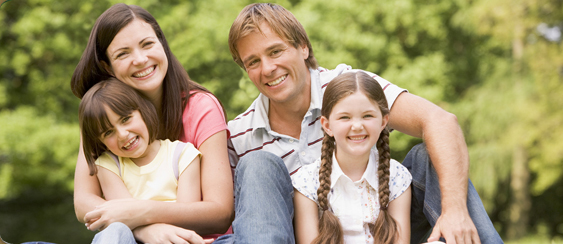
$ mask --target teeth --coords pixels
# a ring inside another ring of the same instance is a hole
[[[144,71],[136,73],[133,74],[134,77],[139,78],[146,76],[152,72],[153,72],[154,68],[154,66],[151,66],[151,67],[147,69]]]
[[[127,144],[122,147],[126,150],[130,149],[130,146],[133,145],[138,141],[138,137],[133,138],[135,139],[130,140]]]
[[[365,136],[350,136],[349,138],[352,140],[361,140],[366,138],[368,136],[363,135]]]
[[[286,75],[284,76],[283,76],[272,82],[266,84],[269,86],[274,86],[278,84],[284,80],[286,80],[284,79],[288,76]]]

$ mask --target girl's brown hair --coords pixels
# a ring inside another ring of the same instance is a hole
[[[325,90],[321,112],[323,116],[328,119],[335,104],[342,99],[358,91],[362,92],[371,100],[377,103],[382,114],[384,116],[389,114],[388,104],[383,91],[379,83],[366,73],[360,71],[358,72],[350,72],[339,75],[331,81]],[[386,127],[381,133],[376,144],[379,154],[378,172],[380,212],[374,224],[369,224],[370,231],[374,239],[374,243],[383,243],[387,244],[394,243],[398,240],[398,228],[396,222],[388,212],[387,208],[389,203],[389,173],[390,161],[389,132]],[[317,192],[319,205],[322,211],[319,227],[319,235],[312,243],[330,243],[332,244],[343,243],[343,232],[337,217],[332,213],[328,199],[328,194],[331,189],[332,158],[335,148],[335,142],[334,138],[325,133],[322,146],[321,165],[319,173],[319,177],[320,185]]]
[[[107,151],[107,147],[103,144],[100,138],[102,133],[113,127],[107,116],[105,109],[107,107],[121,117],[129,116],[133,111],[138,110],[149,132],[149,144],[156,140],[159,122],[157,112],[153,104],[136,90],[114,78],[98,82],[92,87],[88,91],[83,97],[79,106],[79,120],[82,136],[84,154],[90,171],[90,175],[97,174],[97,169],[95,165],[95,160],[103,153]]]
[[[93,27],[85,50],[75,70],[71,80],[71,89],[77,98],[82,98],[87,91],[98,82],[113,77],[106,69],[103,64],[111,65],[110,61],[106,54],[106,50],[120,30],[122,29],[135,19],[139,19],[150,24],[162,46],[166,55],[168,62],[168,69],[162,84],[163,89],[163,93],[161,106],[160,127],[158,138],[163,139],[178,140],[183,132],[183,128],[182,119],[183,111],[193,90],[211,93],[207,89],[191,80],[186,71],[172,53],[163,32],[154,17],[146,10],[138,6],[119,3],[112,6],[99,16]]]

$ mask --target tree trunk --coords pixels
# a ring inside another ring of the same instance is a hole
[[[507,233],[507,239],[518,239],[524,236],[527,232],[529,217],[529,212],[531,204],[531,199],[529,191],[530,172],[528,166],[528,157],[526,149],[522,146],[516,146],[514,150],[513,159],[513,164],[511,176],[511,184],[510,186],[512,194],[512,199],[509,210],[510,215]]]

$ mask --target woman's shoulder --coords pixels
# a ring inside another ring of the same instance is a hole
[[[208,104],[213,104],[221,106],[220,105],[219,100],[212,94],[208,92],[202,91],[192,91],[191,90],[188,104],[194,103],[198,105],[202,105],[199,103]]]

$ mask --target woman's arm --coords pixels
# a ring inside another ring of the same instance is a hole
[[[114,200],[105,202],[86,215],[86,220],[99,218],[104,214],[112,217],[107,217],[111,222],[99,224],[107,225],[113,222],[122,222],[132,229],[141,226],[157,223],[165,223],[196,231],[200,235],[223,233],[227,231],[234,215],[233,183],[227,151],[227,132],[223,130],[211,136],[201,144],[199,150],[203,155],[200,160],[201,174],[201,184],[202,200],[190,203],[180,202],[165,202],[146,200]]]
[[[317,204],[313,201],[305,196],[295,189],[294,190],[295,194],[294,199],[295,216],[294,221],[295,234],[296,238],[296,243],[301,244],[309,244],[318,236],[319,220]]]
[[[81,139],[75,172],[74,181],[74,203],[75,211],[78,221],[85,223],[85,218],[86,213],[95,209],[99,205],[106,201],[102,198],[102,192],[99,183],[98,179],[96,175],[92,176],[89,175],[89,170],[84,154],[83,150],[82,139]]]
[[[410,243],[410,216],[411,194],[411,187],[409,186],[400,196],[390,202],[388,209],[389,213],[395,220],[397,224],[399,231],[399,240],[397,243]]]

